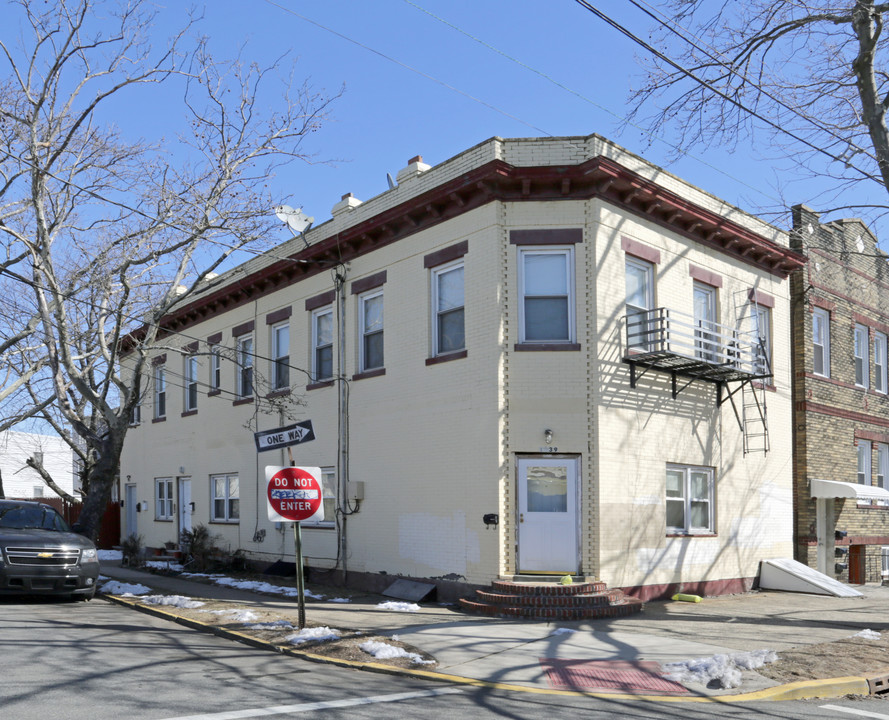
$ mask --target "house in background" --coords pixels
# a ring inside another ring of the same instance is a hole
[[[165,348],[152,359],[140,421],[127,435],[121,466],[124,534],[139,532],[148,546],[161,546],[198,522],[208,524],[220,543],[260,563],[294,556],[289,529],[267,519],[264,466],[290,464],[284,450],[257,454],[252,431],[280,427],[288,416],[312,420],[316,439],[292,448],[296,464],[323,468],[326,521],[302,530],[307,565],[377,590],[398,576],[429,580],[448,598],[496,579],[565,575],[598,579],[646,599],[683,591],[714,593],[744,590],[754,583],[761,560],[792,555],[792,429],[789,281],[805,259],[789,248],[786,234],[601,138],[593,136],[488,140],[432,168],[414,157],[398,175],[396,186],[364,203],[347,193],[333,208],[331,220],[219,277],[166,318]]]
[[[794,338],[795,558],[823,572],[854,584],[881,580],[881,547],[889,544],[889,383],[887,377],[887,339],[889,335],[889,262],[877,247],[875,238],[861,220],[850,219],[821,223],[819,215],[803,205],[793,207],[792,247],[808,257],[808,263],[791,275]]]
[[[47,486],[38,472],[27,466],[26,461],[35,456],[40,457],[44,467],[56,483],[69,494],[74,494],[76,486],[74,471],[74,455],[70,447],[58,436],[44,435],[10,430],[0,433],[0,472],[2,476],[5,497],[23,499],[40,499],[46,497],[56,497],[55,493]]]

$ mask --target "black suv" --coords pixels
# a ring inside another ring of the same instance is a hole
[[[96,547],[90,540],[73,532],[63,518],[51,506],[35,502],[7,500],[0,500],[0,594],[52,594],[89,599],[95,595],[99,564]]]

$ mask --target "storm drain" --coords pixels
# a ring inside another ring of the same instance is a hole
[[[660,675],[660,665],[653,661],[641,661],[637,662],[540,658],[539,662],[546,675],[550,687],[555,689],[596,690],[635,693],[679,694],[689,692],[684,686],[666,679]]]

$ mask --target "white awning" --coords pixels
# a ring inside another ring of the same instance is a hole
[[[811,498],[855,498],[859,500],[880,500],[889,501],[889,491],[883,488],[854,483],[816,479],[810,480]]]

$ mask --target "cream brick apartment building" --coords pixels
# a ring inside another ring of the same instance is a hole
[[[284,450],[257,454],[252,432],[310,419],[317,439],[293,447],[295,464],[324,468],[327,523],[302,529],[307,566],[347,573],[349,582],[376,587],[396,576],[431,580],[446,595],[502,577],[573,573],[652,597],[676,590],[726,592],[751,586],[761,559],[792,556],[791,395],[789,273],[802,264],[785,234],[596,135],[582,137],[488,140],[432,168],[415,157],[398,175],[397,186],[363,203],[348,194],[334,206],[331,220],[218,278],[168,318],[166,348],[155,356],[138,425],[128,435],[121,466],[124,534],[135,531],[156,547],[198,521],[258,563],[293,557],[290,531],[266,520],[263,466],[289,464]]]
[[[889,545],[889,382],[887,378],[887,339],[889,335],[889,262],[878,248],[874,236],[860,219],[846,219],[822,223],[819,214],[802,205],[794,206],[792,246],[809,258],[808,264],[792,273],[795,419],[795,557],[826,574],[854,583],[881,581],[881,547]]]

